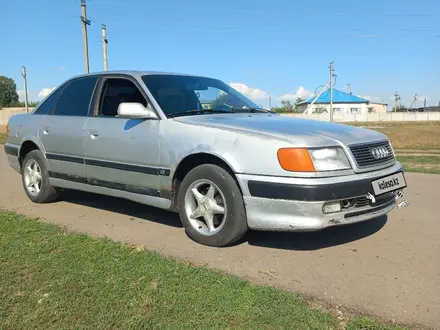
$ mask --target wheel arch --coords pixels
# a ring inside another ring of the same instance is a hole
[[[224,158],[214,154],[206,152],[199,152],[190,154],[181,159],[172,175],[171,184],[172,197],[171,202],[171,208],[177,211],[177,198],[179,191],[180,185],[184,178],[191,170],[200,165],[205,164],[211,164],[216,165],[222,168],[228,172],[232,176],[236,183],[239,188],[240,192],[243,193],[242,189],[237,179],[233,166],[226,160]]]
[[[19,151],[18,158],[20,166],[20,168],[22,167],[24,158],[25,158],[28,153],[34,150],[39,150],[43,152],[44,158],[46,162],[46,167],[48,164],[46,158],[44,154],[43,150],[39,144],[39,143],[31,139],[24,139],[24,140],[21,144]]]

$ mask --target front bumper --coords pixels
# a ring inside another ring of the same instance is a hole
[[[327,227],[355,223],[379,217],[389,213],[396,205],[396,198],[393,193],[388,193],[376,198],[376,203],[364,203],[344,209],[340,212],[326,214],[322,211],[324,204],[331,201],[339,201],[351,199],[362,201],[368,193],[374,194],[370,181],[402,171],[402,165],[397,161],[393,166],[376,171],[337,177],[308,179],[302,178],[273,177],[238,174],[237,178],[242,189],[247,214],[248,228],[256,230],[281,231],[314,231],[323,229]]]

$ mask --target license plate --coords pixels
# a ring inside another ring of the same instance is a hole
[[[372,185],[374,192],[375,195],[378,196],[386,193],[405,188],[407,185],[404,176],[402,172],[400,172],[392,175],[381,178],[374,181],[372,181]]]

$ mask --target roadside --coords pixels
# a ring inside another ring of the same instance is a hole
[[[376,130],[385,134],[389,137],[399,161],[404,165],[405,172],[414,172],[432,174],[440,174],[440,122],[436,121],[430,122],[366,122],[348,123],[351,125]]]
[[[5,133],[0,133],[0,145],[2,145],[6,143],[6,138],[7,138]]]
[[[428,122],[367,122],[345,123],[355,126],[376,130],[385,134],[389,137],[395,150],[417,150],[418,153],[422,150],[434,150],[438,152],[440,151],[440,121],[430,121]]]
[[[404,327],[382,324],[366,318],[347,319],[347,315],[333,315],[321,308],[313,307],[297,295],[265,286],[257,286],[236,277],[225,275],[181,261],[175,261],[135,246],[123,245],[107,239],[95,239],[85,235],[75,234],[56,226],[42,223],[18,214],[2,211],[0,215],[0,240],[2,248],[0,274],[2,281],[0,288],[0,327],[6,329],[11,328],[26,329],[39,328],[50,329],[87,327],[95,329],[112,328],[154,328],[167,329],[171,328],[202,329],[343,329],[404,329]]]
[[[408,153],[403,154],[405,155],[398,154],[398,160],[403,164],[405,172],[414,172],[432,174],[440,174],[440,155],[435,155],[423,156],[419,154],[417,155],[412,154]]]

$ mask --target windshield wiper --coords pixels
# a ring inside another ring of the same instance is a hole
[[[187,110],[187,111],[172,113],[166,115],[170,118],[181,116],[197,114],[224,113],[231,113],[231,111],[220,110],[204,109],[194,109],[190,110]]]
[[[274,111],[268,110],[261,108],[244,108],[246,109],[240,108],[233,108],[229,111],[236,113],[271,113],[275,113]]]

